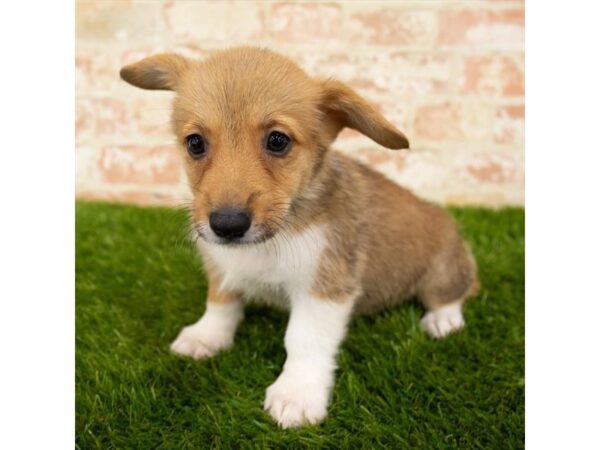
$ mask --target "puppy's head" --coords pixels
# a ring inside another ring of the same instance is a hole
[[[408,148],[407,138],[384,118],[360,96],[339,81],[313,79],[287,58],[267,50],[254,48],[237,48],[216,53],[202,61],[193,61],[174,54],[158,54],[122,68],[121,77],[130,84],[146,89],[172,90],[176,92],[172,116],[173,128],[185,159],[188,178],[194,195],[193,220],[200,235],[209,242],[227,244],[260,242],[273,236],[285,223],[295,200],[299,198],[317,174],[329,145],[344,126],[354,128],[386,147],[395,149]]]

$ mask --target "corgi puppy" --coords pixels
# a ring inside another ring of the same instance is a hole
[[[409,139],[358,94],[340,81],[312,78],[288,58],[265,49],[246,47],[218,51],[201,62],[166,52],[121,68],[122,79],[139,88],[175,91],[171,122],[193,194],[191,217],[209,283],[206,311],[196,323],[183,328],[171,346],[172,352],[198,359],[212,356],[233,344],[235,331],[242,320],[245,300],[256,299],[282,305],[291,310],[284,341],[287,357],[282,372],[266,392],[264,409],[284,428],[320,423],[326,416],[336,368],[336,356],[352,314],[374,312],[416,296],[426,309],[421,325],[430,336],[438,339],[464,326],[461,309],[465,300],[477,292],[477,264],[446,212],[422,200],[370,168],[329,148],[343,127],[355,129],[389,149],[408,149]]]

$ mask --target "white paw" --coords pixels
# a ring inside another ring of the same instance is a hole
[[[170,347],[171,351],[178,354],[196,359],[210,358],[220,351],[229,347],[233,344],[233,337],[227,334],[213,332],[201,323],[188,326],[182,329],[178,336],[172,343]]]
[[[465,323],[462,314],[462,304],[450,304],[435,310],[429,311],[425,314],[421,321],[422,328],[433,338],[441,338],[446,336],[451,333],[456,331],[463,327]]]
[[[327,384],[308,383],[301,377],[284,371],[275,382],[267,389],[264,408],[283,429],[319,423],[326,417],[329,397],[329,389]]]

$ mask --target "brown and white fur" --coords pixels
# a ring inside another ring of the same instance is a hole
[[[120,74],[125,81],[144,89],[175,90],[172,121],[194,197],[191,213],[209,282],[206,311],[199,321],[183,329],[170,347],[175,353],[196,358],[210,357],[231,346],[247,299],[261,299],[290,307],[290,318],[285,337],[287,356],[282,373],[267,390],[264,408],[284,428],[317,423],[325,418],[334,377],[336,355],[352,314],[376,311],[416,296],[427,310],[422,320],[423,329],[437,339],[463,327],[462,303],[477,291],[476,262],[447,214],[356,161],[328,148],[343,127],[354,128],[383,146],[393,149],[408,148],[408,139],[353,90],[336,80],[311,78],[288,58],[264,49],[245,47],[218,52],[199,62],[173,54],[155,55],[123,68]],[[251,226],[242,237],[230,241],[216,235],[209,224],[210,213],[221,208],[242,208],[251,214]],[[265,150],[265,138],[275,130],[290,137],[290,150],[283,156],[274,156]],[[201,134],[207,149],[201,158],[194,158],[185,150],[188,135]]]

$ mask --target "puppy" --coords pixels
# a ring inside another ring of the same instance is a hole
[[[284,428],[318,423],[325,418],[334,379],[337,352],[352,314],[376,311],[416,296],[427,309],[421,324],[428,334],[438,339],[464,326],[461,308],[466,298],[475,294],[478,285],[475,261],[448,215],[360,163],[329,148],[343,127],[353,128],[390,150],[410,147],[407,138],[352,89],[338,81],[311,78],[288,58],[264,49],[242,47],[218,52],[199,62],[173,54],[158,54],[122,68],[121,78],[139,88],[176,91],[171,122],[183,158],[194,199],[191,214],[209,283],[206,311],[199,321],[183,329],[171,346],[172,352],[198,359],[210,357],[233,344],[235,331],[243,318],[244,302],[251,297],[286,306],[291,310],[285,338],[287,357],[282,373],[267,390],[263,408]]]

